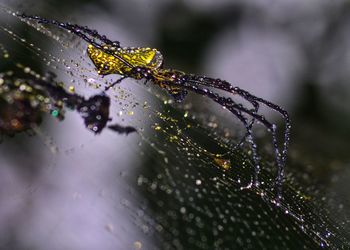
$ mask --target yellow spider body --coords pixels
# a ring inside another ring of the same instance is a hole
[[[170,82],[175,80],[180,75],[185,74],[182,72],[162,68],[163,60],[163,56],[157,49],[151,48],[135,48],[131,47],[119,48],[105,47],[113,53],[107,53],[100,49],[93,46],[94,45],[89,44],[87,50],[88,55],[97,69],[98,74],[102,75],[117,74],[124,76],[127,75],[135,79],[142,79],[143,75],[136,72],[132,72],[132,69],[139,67],[146,68],[151,72],[154,78],[154,83],[159,85],[160,87],[168,90],[170,94],[178,94],[181,90],[179,87],[171,86],[162,82]]]
[[[154,70],[158,69],[162,66],[163,62],[163,56],[158,50],[150,48],[134,48],[130,47],[120,48],[106,48],[113,52],[111,54],[107,53],[100,49],[95,47],[90,44],[87,49],[88,54],[97,69],[99,74],[103,75],[114,74],[124,75],[130,73],[133,68],[140,67],[146,67]],[[141,76],[131,76],[137,79],[141,79]]]

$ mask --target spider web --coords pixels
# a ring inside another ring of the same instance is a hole
[[[221,113],[209,114],[195,108],[197,103],[191,102],[191,95],[183,105],[175,105],[167,94],[150,84],[144,85],[142,81],[127,80],[107,93],[112,101],[110,112],[114,123],[136,127],[139,132],[125,136],[106,130],[96,136],[84,128],[80,115],[67,111],[63,123],[49,116],[32,137],[24,133],[5,139],[0,146],[0,201],[0,249],[201,249],[230,249],[240,247],[244,249],[307,249],[321,247],[336,249],[349,247],[347,225],[335,213],[338,209],[328,205],[329,197],[323,197],[320,190],[297,181],[301,174],[288,171],[284,188],[284,198],[280,204],[276,202],[272,191],[275,175],[275,167],[270,158],[271,149],[267,148],[262,163],[261,180],[262,184],[260,188],[249,187],[253,171],[249,148],[232,149],[244,131]],[[24,23],[4,11],[0,27],[2,50],[1,71],[10,70],[19,62],[38,72],[54,71],[65,86],[74,86],[77,93],[87,96],[102,92],[101,87],[116,80],[115,76],[100,78],[85,53],[86,44],[66,32],[32,23]],[[27,34],[20,34],[18,27],[27,28]],[[263,136],[261,140],[265,144],[271,143]],[[59,152],[52,152],[52,147],[57,148]],[[291,162],[287,169],[294,169]],[[9,53],[9,58],[2,58]]]

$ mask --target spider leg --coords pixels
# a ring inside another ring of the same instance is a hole
[[[199,85],[207,86],[220,89],[221,90],[235,94],[240,94],[238,93],[232,92],[231,88],[233,87],[227,82],[219,79],[214,79],[207,77],[199,76],[192,74],[186,76],[186,81]],[[234,148],[234,149],[240,146],[246,141],[251,141],[252,139],[251,137],[253,124],[255,123],[255,118],[253,117],[249,124],[247,128],[247,132],[246,133],[240,141]],[[254,100],[246,98],[244,98],[241,94],[240,96],[242,97],[250,103],[254,108],[254,113],[258,112],[260,106],[258,102]],[[254,148],[252,142],[249,142],[252,144],[253,152],[253,158],[255,159],[259,159],[259,157],[256,150],[256,146]]]
[[[230,98],[222,97],[218,94],[206,88],[202,88],[192,84],[186,83],[181,83],[182,87],[188,90],[201,95],[206,96],[215,102],[229,110],[235,116],[243,123],[246,128],[247,132],[247,141],[251,144],[253,153],[257,156],[257,146],[253,139],[252,134],[252,126],[242,114],[243,113],[251,117],[254,121],[258,121],[266,127],[272,136],[272,140],[278,172],[276,180],[276,184],[277,200],[280,200],[282,197],[282,188],[284,169],[284,165],[280,154],[278,145],[277,140],[276,125],[270,122],[263,116],[255,112],[256,109],[252,111],[252,110],[246,108],[241,104],[236,103]],[[260,170],[260,166],[258,163],[258,156],[254,159],[255,168],[254,173],[256,184],[258,184],[257,179]],[[168,83],[176,86],[180,85],[180,83]]]
[[[258,177],[260,170],[259,158],[260,158],[257,151],[257,146],[253,138],[252,133],[252,129],[255,122],[256,117],[252,117],[252,118],[249,125],[245,119],[245,122],[240,112],[238,115],[235,110],[229,110],[235,115],[239,118],[246,128],[247,131],[241,140],[235,146],[232,150],[233,150],[241,146],[244,142],[248,141],[251,145],[252,150],[253,154],[253,159],[255,167],[254,176],[254,184],[255,186],[259,186],[259,182]],[[203,80],[206,80],[210,79],[206,77],[199,77],[195,75],[190,75],[186,77],[185,81],[191,82],[196,84],[199,85],[204,85],[203,82],[208,82]],[[254,108],[254,113],[257,114],[259,107],[260,106],[258,102],[254,100],[248,100]],[[210,80],[208,86],[211,86],[211,82]],[[227,91],[226,89],[222,89],[222,90]]]
[[[288,112],[283,109],[279,106],[261,98],[255,96],[244,90],[237,87],[233,87],[229,82],[218,79],[213,79],[208,77],[204,77],[193,75],[188,75],[186,80],[190,83],[197,85],[201,85],[211,87],[235,94],[240,96],[249,102],[257,109],[259,108],[259,103],[263,104],[275,111],[279,113],[284,119],[285,122],[284,139],[282,151],[281,155],[279,151],[280,150],[276,151],[279,148],[276,136],[273,136],[273,142],[274,146],[276,154],[276,159],[281,162],[280,165],[284,166],[286,162],[287,152],[289,143],[290,135],[291,124]],[[277,182],[278,183],[282,184],[284,173],[284,167],[278,167]],[[268,129],[272,132],[270,133],[276,134],[276,126],[274,125]],[[258,118],[257,120],[261,122]]]
[[[208,77],[204,77],[193,75],[188,75],[188,81],[194,83],[198,85],[202,85],[215,88],[241,96],[244,99],[250,102],[253,106],[258,105],[261,103],[265,105],[280,114],[284,118],[285,124],[284,141],[282,153],[282,161],[284,165],[286,161],[288,147],[289,143],[291,124],[288,112],[283,109],[279,106],[268,101],[263,99],[264,98],[257,97],[246,91],[238,87],[232,86],[229,82],[218,79],[213,79]],[[282,173],[278,175],[284,175]]]
[[[279,113],[283,117],[285,122],[284,139],[283,145],[281,154],[280,152],[275,150],[278,156],[280,163],[283,167],[278,167],[277,179],[277,183],[280,183],[280,187],[282,185],[284,173],[284,167],[286,163],[287,153],[289,144],[291,124],[289,116],[287,111],[286,111],[279,106],[261,98],[253,95],[248,92],[237,87],[233,87],[234,92],[235,92],[239,95],[250,100],[262,103],[273,110]],[[279,148],[276,133],[277,127],[273,124],[272,128],[270,128],[271,132],[276,135],[274,136],[273,137],[273,142],[275,149]]]
[[[111,84],[105,87],[105,91],[107,91],[111,88],[115,86],[115,85],[120,83],[125,79],[129,77],[125,75],[123,76],[122,76],[117,80]]]
[[[257,121],[258,121],[264,125],[272,135],[272,142],[274,150],[278,174],[277,172],[276,184],[277,198],[280,199],[282,192],[282,187],[284,172],[284,164],[282,160],[281,161],[281,156],[277,141],[276,125],[268,121],[265,117],[254,112],[244,107],[240,104],[235,103],[231,98],[227,98],[219,97],[219,95],[210,91],[209,90],[209,95],[206,95],[211,99],[218,103],[222,106],[226,105],[232,105],[234,109],[236,109],[250,116]],[[252,146],[253,153],[257,154],[256,149],[256,144],[253,140],[251,128],[249,126],[247,129],[247,138]],[[257,166],[256,165],[256,169],[255,171],[257,175],[261,167]],[[255,165],[258,160],[259,159],[255,159]],[[232,113],[231,109],[230,110]]]
[[[288,112],[283,109],[279,106],[261,98],[253,95],[248,92],[237,87],[234,87],[234,91],[240,95],[245,96],[249,99],[258,102],[262,103],[274,110],[280,114],[281,114],[284,119],[285,123],[285,128],[284,139],[282,155],[282,161],[284,165],[286,162],[287,153],[289,144],[290,136],[291,123]]]
[[[227,103],[224,107],[230,111],[232,113],[242,122],[246,129],[246,133],[245,134],[238,144],[234,147],[234,149],[240,146],[245,142],[248,141],[250,145],[251,143],[251,148],[253,153],[254,171],[254,176],[253,183],[257,188],[260,184],[259,180],[260,166],[260,158],[257,151],[257,144],[256,144],[252,135],[252,129],[255,122],[255,117],[253,117],[249,123],[248,125],[248,119],[247,119],[243,116],[241,111],[236,109],[235,106],[230,104],[235,103],[230,99],[225,100],[226,98],[219,97],[218,101],[217,101],[213,99],[214,101],[218,103],[222,106],[223,103]],[[253,111],[255,115],[258,111],[259,105],[257,102],[255,106],[254,104],[254,109]],[[232,101],[232,103],[229,102]]]
[[[16,15],[21,18],[26,19],[37,21],[38,23],[49,24],[54,25],[63,29],[67,30],[72,33],[86,41],[86,42],[103,51],[117,58],[127,66],[132,67],[130,63],[118,55],[114,53],[116,49],[121,47],[119,41],[112,41],[108,39],[105,35],[101,35],[95,30],[89,29],[88,27],[75,24],[65,23],[54,20],[50,20],[43,18],[39,16],[33,16],[27,15],[25,13]],[[97,39],[101,42],[96,42]]]
[[[257,148],[256,145],[253,140],[252,133],[252,129],[255,122],[255,118],[253,117],[250,122],[248,126],[246,126],[248,124],[243,124],[245,125],[247,129],[247,131],[243,137],[240,141],[234,148],[234,149],[241,146],[242,144],[248,140],[252,146],[253,156],[254,162],[255,160],[255,165],[258,165],[259,163],[259,156],[257,152]],[[256,115],[259,109],[259,104],[257,103],[253,103],[254,109],[253,111]],[[256,186],[260,185],[259,184],[257,176],[258,174],[257,172],[254,181]]]
[[[252,135],[252,128],[256,118],[252,118],[252,119],[248,125],[248,119],[243,116],[241,111],[237,110],[235,107],[228,104],[227,106],[223,106],[227,109],[232,113],[242,122],[245,127],[247,131],[245,135],[241,140],[235,147],[236,148],[243,144],[246,140],[247,141],[251,144],[251,148],[253,153],[254,171],[254,176],[253,183],[257,188],[260,184],[259,179],[260,168],[260,164],[259,157],[257,150],[257,144],[256,144]],[[226,101],[221,99],[217,101],[211,98],[213,100],[219,104],[222,105],[222,103]]]
[[[35,16],[27,15],[23,13],[24,14],[18,14],[17,16],[21,18],[26,19],[37,21],[37,22],[47,24],[51,24],[67,30],[73,33],[81,38],[87,42],[100,49],[104,49],[102,45],[95,42],[94,39],[98,39],[100,41],[104,44],[110,45],[117,48],[120,47],[120,43],[117,41],[112,41],[108,39],[105,35],[101,35],[95,30],[90,29],[87,27],[82,26],[75,24],[65,23],[54,20],[51,20],[43,18],[39,16]]]

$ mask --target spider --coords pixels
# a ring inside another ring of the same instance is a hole
[[[84,26],[50,20],[37,16],[30,16],[23,14],[17,15],[22,18],[36,21],[43,24],[49,24],[57,26],[70,32],[85,40],[88,44],[87,51],[88,55],[94,64],[99,74],[102,75],[117,74],[121,76],[118,80],[104,89],[107,90],[127,78],[132,78],[137,80],[144,79],[146,83],[150,81],[164,89],[178,102],[184,100],[189,91],[207,97],[223,107],[233,114],[245,127],[246,131],[245,135],[237,145],[240,145],[247,141],[250,145],[253,153],[254,173],[252,182],[255,186],[259,187],[259,175],[260,169],[259,156],[257,150],[257,146],[252,133],[252,129],[256,122],[260,122],[271,133],[274,152],[274,156],[277,167],[277,173],[275,184],[277,199],[282,198],[282,187],[284,176],[284,170],[286,162],[291,126],[289,115],[283,108],[271,102],[256,96],[238,87],[232,86],[228,81],[192,74],[188,74],[178,70],[168,69],[163,67],[163,55],[156,49],[140,47],[135,48],[131,47],[121,47],[119,42],[110,40],[104,35],[100,35],[97,31]],[[261,105],[265,105],[272,110],[280,114],[283,118],[285,123],[283,143],[281,148],[277,139],[277,126],[258,113],[259,109]],[[252,105],[253,109],[248,108],[229,97],[223,97],[211,89],[223,91],[240,97],[247,101]]]

